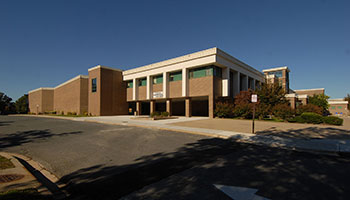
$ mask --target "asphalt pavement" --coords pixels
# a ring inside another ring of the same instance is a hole
[[[118,125],[113,125],[57,119],[13,116],[0,116],[0,151],[14,152],[31,157],[60,178],[60,183],[67,184],[63,189],[69,193],[71,198],[96,199],[232,199],[217,186],[248,188],[256,189],[256,195],[270,199],[350,199],[350,185],[346,175],[350,173],[350,160],[347,156],[327,155],[293,151],[241,143],[230,140],[171,131]]]

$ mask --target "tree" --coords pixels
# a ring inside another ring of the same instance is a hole
[[[261,89],[256,90],[256,92],[258,96],[259,105],[258,110],[264,115],[269,114],[273,114],[273,108],[277,105],[284,104],[288,104],[288,100],[285,98],[286,92],[278,83],[265,83],[259,88]]]
[[[310,97],[309,96],[308,103],[311,104],[321,107],[323,110],[323,114],[325,114],[325,115],[330,112],[328,110],[329,107],[328,100],[330,97],[324,94],[316,94],[314,95]]]
[[[28,96],[29,95],[25,94],[23,96],[18,99],[15,103],[16,112],[19,113],[25,114],[28,113],[29,109],[28,108]]]
[[[0,93],[0,114],[6,114],[13,113],[15,109],[14,110],[14,105],[12,101],[12,98],[8,97],[8,96],[1,92]]]
[[[344,101],[348,101],[348,109],[350,109],[350,94],[347,94],[347,97],[344,98]]]

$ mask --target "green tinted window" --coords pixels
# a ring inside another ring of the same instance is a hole
[[[178,71],[180,72],[173,72],[169,74],[169,79],[170,83],[172,81],[177,81],[182,80],[182,71]]]
[[[338,109],[342,109],[342,106],[338,106]]]
[[[161,75],[153,77],[153,84],[158,84],[163,83],[163,75]]]
[[[127,88],[133,88],[133,81],[128,81],[127,84]]]
[[[336,107],[334,106],[332,106],[331,109],[336,109]]]
[[[203,67],[194,69],[190,69],[189,72],[189,78],[199,78],[207,76],[212,76],[213,74],[213,67],[209,66],[210,67]]]
[[[146,78],[142,79],[139,79],[138,87],[139,86],[146,86],[147,82]]]

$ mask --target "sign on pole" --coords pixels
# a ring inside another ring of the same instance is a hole
[[[257,103],[257,98],[258,98],[256,94],[252,94],[251,99],[252,104],[253,103]]]

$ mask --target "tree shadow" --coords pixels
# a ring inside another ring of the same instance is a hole
[[[15,121],[0,121],[0,126],[7,126],[14,122]]]
[[[350,130],[343,129],[330,127],[312,127],[297,129],[289,129],[286,131],[280,130],[275,127],[271,127],[271,128],[261,131],[257,131],[256,133],[257,135],[274,136],[284,137],[288,138],[309,139],[319,139],[323,138],[328,139],[350,139]]]
[[[20,131],[15,133],[9,134],[2,136],[0,136],[0,149],[2,148],[6,148],[16,146],[27,143],[48,138],[55,137],[60,137],[64,136],[78,134],[83,132],[81,131],[77,131],[64,133],[60,133],[56,134],[57,133],[51,133],[49,129],[43,129],[45,130],[40,130]]]
[[[340,199],[349,196],[350,186],[344,175],[350,173],[350,159],[331,156],[311,154],[240,143],[228,140],[212,138],[199,140],[195,143],[191,143],[171,153],[159,153],[138,158],[136,164],[113,166],[98,165],[76,171],[61,178],[60,183],[68,184],[62,189],[67,191],[72,199],[118,199],[122,197],[126,199],[230,199],[221,192],[214,188],[213,184],[218,184],[234,186],[255,188],[259,189],[259,194],[272,199],[309,199],[315,197],[322,199],[333,197]]]

